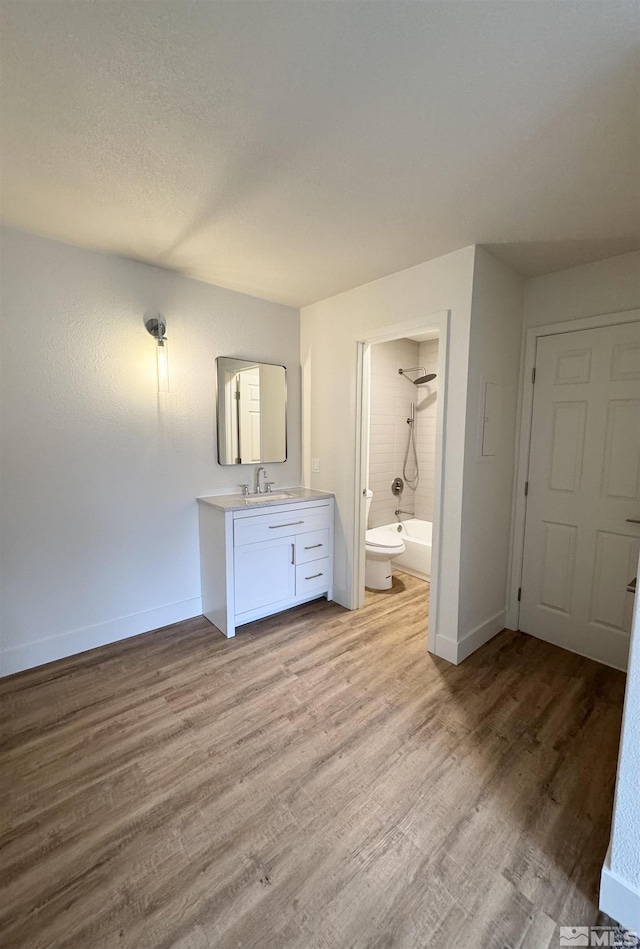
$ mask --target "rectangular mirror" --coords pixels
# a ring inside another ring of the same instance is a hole
[[[262,363],[252,360],[224,357],[217,357],[217,412],[218,462],[222,465],[285,462],[287,457],[286,424],[286,369],[282,366]]]

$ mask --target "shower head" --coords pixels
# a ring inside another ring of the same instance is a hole
[[[424,384],[429,382],[435,379],[437,374],[435,373],[431,373],[422,376],[413,381],[415,386]]]
[[[416,385],[421,385],[431,381],[437,377],[435,373],[426,374],[426,371],[424,367],[412,367],[414,368],[402,369],[403,368],[398,369],[398,373],[407,377],[409,381]],[[412,372],[419,372],[422,374],[416,379],[410,379],[406,374]]]

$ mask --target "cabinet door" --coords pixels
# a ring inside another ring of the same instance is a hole
[[[295,537],[288,536],[252,544],[247,544],[234,548],[235,588],[235,615],[241,614],[283,601],[292,599],[295,595],[295,568],[294,563]]]

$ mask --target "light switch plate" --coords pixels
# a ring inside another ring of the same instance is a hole
[[[317,458],[312,458],[311,463],[311,468],[312,472],[319,473],[320,471],[320,460]]]

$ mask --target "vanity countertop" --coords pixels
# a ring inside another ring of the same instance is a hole
[[[334,497],[333,493],[300,487],[295,488],[285,488],[273,492],[273,497],[266,493],[259,496],[252,495],[249,499],[239,494],[202,497],[197,498],[198,503],[212,506],[224,512],[246,511],[252,508],[259,510],[265,507],[290,504],[300,501],[315,500]],[[286,493],[286,498],[278,497],[282,493]]]

